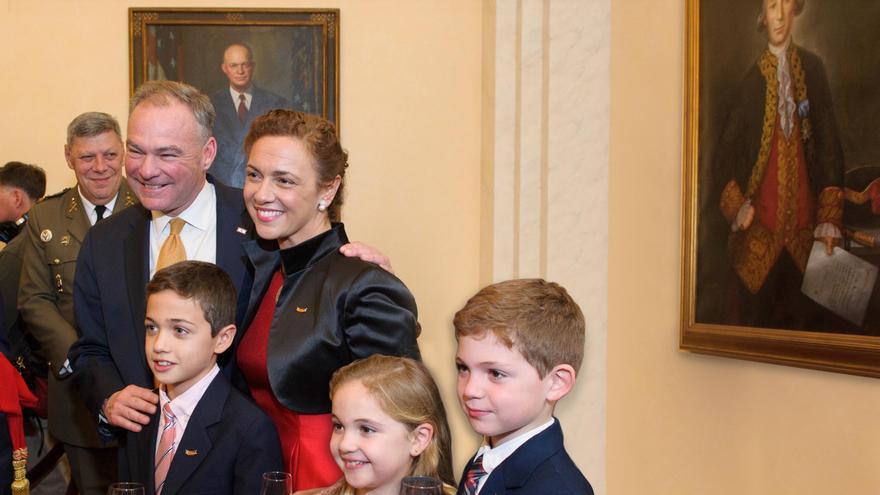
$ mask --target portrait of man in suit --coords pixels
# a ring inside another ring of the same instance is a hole
[[[218,146],[217,157],[209,172],[223,183],[237,187],[243,187],[246,161],[243,149],[243,141],[249,127],[254,118],[274,108],[287,108],[291,106],[288,99],[256,86],[253,82],[255,63],[252,50],[247,44],[236,42],[226,47],[220,67],[228,82],[225,87],[213,93],[210,98],[217,115],[214,127],[214,134]]]

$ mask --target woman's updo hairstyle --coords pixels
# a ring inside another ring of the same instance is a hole
[[[329,185],[337,175],[342,179],[340,183],[334,199],[327,209],[330,220],[335,222],[341,219],[341,209],[344,199],[343,192],[345,172],[348,165],[348,153],[342,149],[335,127],[332,123],[316,115],[285,109],[274,109],[256,118],[252,123],[244,141],[245,154],[249,155],[254,143],[261,138],[267,136],[287,136],[299,139],[303,142],[315,161],[315,169],[321,186]]]

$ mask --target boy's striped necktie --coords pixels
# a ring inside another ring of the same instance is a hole
[[[163,413],[165,417],[165,422],[156,454],[155,473],[155,494],[159,495],[165,482],[168,471],[176,449],[175,439],[176,429],[176,417],[173,413],[170,407],[170,403],[166,403],[163,408]]]
[[[466,495],[476,495],[480,480],[488,473],[483,468],[482,462],[483,456],[482,453],[473,461],[465,476],[465,480],[464,487]]]

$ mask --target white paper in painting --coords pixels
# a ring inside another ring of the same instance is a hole
[[[825,245],[820,242],[814,242],[807,265],[801,290],[814,301],[838,315],[855,324],[861,326],[877,277],[878,267],[836,246],[830,256],[825,253]]]

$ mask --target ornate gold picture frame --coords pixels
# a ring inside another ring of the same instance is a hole
[[[292,108],[321,116],[339,125],[339,9],[229,9],[129,8],[130,88],[131,94],[143,81],[163,78],[187,82],[209,94],[224,88],[227,84],[221,65],[225,48],[234,43],[244,43],[251,49],[254,61],[253,80],[256,85],[287,100]]]
[[[876,137],[880,122],[880,35],[875,28],[880,18],[880,5],[858,1],[772,0],[731,4],[728,0],[686,0],[686,64],[684,113],[682,291],[680,349],[701,353],[880,378],[880,289],[876,274],[880,261],[880,141]]]

